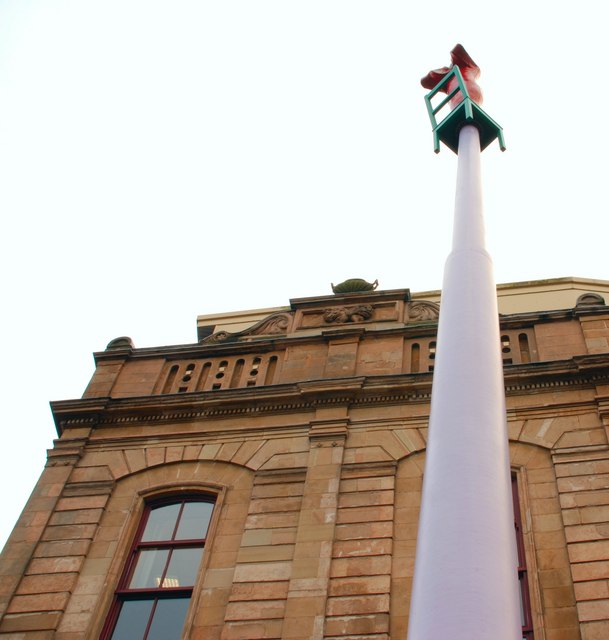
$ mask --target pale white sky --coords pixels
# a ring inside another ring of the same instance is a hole
[[[483,153],[488,239],[498,282],[569,276],[609,279],[606,251],[607,207],[606,45],[607,9],[601,0],[423,3],[383,0],[221,0],[0,0],[0,257],[3,277],[1,386],[3,397],[0,484],[3,496],[0,545],[5,541],[39,474],[55,433],[48,400],[80,397],[93,371],[92,354],[118,335],[129,335],[139,347],[196,342],[196,314],[288,304],[289,298],[330,293],[329,283],[352,277],[378,278],[382,289],[409,287],[414,291],[439,288],[450,240],[456,158],[447,148],[436,157],[419,80],[429,69],[449,64],[449,49],[461,41],[481,68],[486,111],[504,127],[508,151],[501,155],[496,144]]]

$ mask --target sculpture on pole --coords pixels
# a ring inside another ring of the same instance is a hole
[[[455,66],[459,68],[470,97],[477,105],[482,105],[483,99],[483,95],[481,89],[477,83],[480,73],[480,69],[461,44],[457,44],[450,53],[452,63],[450,67],[443,67],[430,71],[421,81],[422,86],[431,91]],[[457,84],[456,79],[451,79],[440,91],[449,94],[454,90]],[[453,108],[463,100],[463,96],[457,95],[450,101]]]
[[[452,65],[430,71],[421,81],[422,85],[430,91],[425,98],[434,136],[434,149],[437,154],[440,150],[440,141],[458,154],[459,136],[460,130],[466,125],[473,125],[478,129],[481,149],[485,149],[493,140],[498,139],[501,150],[505,151],[505,145],[502,128],[481,108],[482,92],[477,82],[480,75],[480,69],[461,44],[457,44],[451,52]],[[438,93],[443,93],[447,96],[437,104],[433,103]],[[448,115],[439,115],[446,107],[450,107]]]

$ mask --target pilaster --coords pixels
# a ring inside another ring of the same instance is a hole
[[[348,424],[347,406],[317,410],[316,418],[311,423],[309,432],[310,446],[309,459],[296,535],[296,540],[282,633],[282,638],[293,640],[299,639],[322,640],[324,633],[324,624],[328,594],[333,541],[335,534],[339,487]]]

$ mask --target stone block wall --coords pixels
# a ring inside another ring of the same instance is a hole
[[[245,336],[233,342],[136,351],[122,343],[99,357],[97,371],[83,399],[52,404],[60,433],[38,484],[0,558],[0,637],[12,640],[88,640],[100,636],[146,502],[161,495],[200,491],[217,499],[209,537],[186,622],[184,637],[195,640],[310,639],[386,640],[406,637],[424,464],[432,375],[429,371],[435,325],[424,318],[415,327],[396,324],[408,309],[404,301],[392,306],[385,296],[369,321],[315,333],[323,311],[298,308],[293,335]],[[512,469],[517,478],[534,630],[536,640],[598,640],[609,637],[609,353],[603,342],[609,335],[603,315],[597,310],[534,320],[529,317],[503,319],[509,350],[526,343],[528,357],[511,355],[505,370]],[[212,380],[237,379],[229,365],[220,372],[221,362],[241,361],[240,385],[211,389]],[[428,346],[419,371],[403,371],[412,358],[414,343]],[[272,361],[273,383],[267,383]]]

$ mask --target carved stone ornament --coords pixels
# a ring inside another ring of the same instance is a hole
[[[408,308],[408,322],[414,322],[437,321],[439,317],[439,304],[429,301],[416,301],[414,302],[408,303],[407,310]]]
[[[342,307],[335,307],[324,310],[323,318],[326,323],[337,323],[362,322],[371,318],[373,314],[373,309],[372,305],[354,305],[356,306]]]
[[[277,335],[285,335],[290,325],[292,315],[288,313],[278,313],[263,319],[251,327],[240,332],[231,333],[224,331],[217,332],[199,341],[204,344],[213,344],[238,341],[242,339],[254,336]]]
[[[584,293],[578,297],[576,304],[577,307],[586,306],[601,305],[605,305],[605,301],[603,297],[599,294],[593,293]]]
[[[378,285],[378,279],[371,283],[359,278],[352,278],[354,279],[349,279],[337,285],[331,284],[332,290],[334,294],[349,293],[368,292],[376,289]]]
[[[128,348],[130,349],[134,348],[134,344],[131,338],[127,336],[121,336],[110,341],[107,346],[105,350],[120,349]]]

